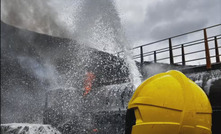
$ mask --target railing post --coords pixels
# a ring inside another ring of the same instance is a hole
[[[210,55],[209,48],[208,44],[207,35],[206,29],[204,29],[204,39],[205,47],[206,61],[206,67],[207,69],[211,69],[211,64]]]
[[[154,51],[154,63],[158,62],[157,61],[156,51]]]
[[[144,61],[143,60],[143,48],[144,47],[140,46],[140,56],[141,60],[141,64],[142,66]]]
[[[172,42],[170,37],[169,40],[169,48],[170,60],[170,64],[174,64],[173,55],[172,46]]]
[[[182,55],[182,65],[186,65],[185,62],[185,56],[184,45],[182,43],[181,47]]]
[[[215,49],[216,59],[216,63],[219,63],[220,62],[219,51],[217,39],[216,35],[214,38],[215,45]]]

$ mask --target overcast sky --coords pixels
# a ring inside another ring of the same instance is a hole
[[[198,29],[217,24],[221,23],[221,0],[141,0],[137,1],[133,0],[116,0],[116,4],[119,11],[121,20],[124,27],[128,36],[135,44],[139,44],[146,43],[150,41],[158,40],[164,38]]]
[[[114,0],[121,22],[127,37],[133,46],[140,45],[153,41],[183,33],[213,25],[221,23],[221,0],[135,0]],[[61,0],[47,0],[49,1],[41,0],[2,0],[2,6],[1,19],[5,21],[14,25],[20,25],[24,28],[29,25],[22,22],[21,24],[14,20],[19,20],[19,17],[23,17],[23,19],[30,22],[32,27],[38,27],[34,29],[50,34],[52,31],[45,31],[45,29],[41,29],[41,27],[47,25],[47,23],[43,23],[43,20],[48,20],[53,19],[52,25],[55,26],[59,20],[55,19],[50,16],[56,16],[57,14],[61,14],[70,15],[70,9],[72,16],[77,9],[81,7],[75,5],[82,2],[79,0],[75,0],[75,3],[71,0],[59,1]],[[50,7],[54,7],[60,12],[51,11],[53,10],[48,11],[48,7],[44,7],[47,3]],[[12,15],[13,21],[11,20],[7,21],[7,15]],[[73,18],[67,18],[63,17],[66,22],[74,20]],[[62,28],[50,28],[55,30],[54,36],[56,34],[56,29],[60,32]],[[98,8],[102,6],[98,4],[98,6],[90,5],[94,7],[91,9]],[[98,3],[102,0],[94,0],[94,3]],[[39,16],[44,19],[36,19],[38,15]],[[31,17],[29,13],[33,13]],[[45,17],[49,14],[50,17]],[[21,15],[16,15],[20,13]]]

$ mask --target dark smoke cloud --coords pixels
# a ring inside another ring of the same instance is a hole
[[[62,1],[56,0],[12,0],[10,1],[6,0],[2,0],[1,19],[2,20],[7,23],[18,27],[54,36],[69,38],[76,40],[81,44],[85,44],[97,49],[108,52],[113,53],[119,50],[119,46],[116,45],[122,43],[121,35],[121,22],[114,4],[113,0],[77,0],[73,1],[69,0]]]
[[[1,44],[4,48],[4,70],[8,70],[1,73],[3,79],[4,89],[4,98],[2,99],[4,102],[3,111],[1,117],[4,117],[4,122],[41,122],[33,117],[38,112],[41,119],[41,114],[44,109],[44,96],[48,89],[54,89],[58,88],[57,85],[68,88],[75,87],[81,91],[86,69],[93,65],[97,68],[100,64],[96,65],[90,57],[94,49],[89,47],[93,47],[103,51],[114,52],[119,50],[117,48],[126,49],[125,44],[128,44],[121,30],[120,19],[112,1],[110,0],[98,0],[94,1],[88,0],[65,1],[47,0],[2,0],[1,11],[1,19],[2,21],[17,27],[50,35],[70,38],[75,39],[81,44],[70,41],[61,41],[60,38],[54,38],[49,36],[39,35],[35,33],[24,30],[19,30],[3,24],[4,26],[1,33]],[[134,62],[129,56],[124,58],[129,62],[125,65],[130,67],[131,76],[135,76],[136,71],[139,73]],[[12,118],[8,119],[6,118],[15,112],[17,114],[12,116]],[[28,115],[30,116],[27,120],[22,120]],[[14,112],[12,110],[18,107],[19,110]],[[22,98],[22,102],[15,100]],[[101,61],[107,61],[105,60],[98,60],[98,64]],[[32,116],[34,121],[29,121]],[[86,48],[85,44],[91,46]],[[57,80],[60,83],[56,84]],[[12,111],[11,113],[7,111]]]
[[[58,12],[52,8],[50,0],[22,0],[2,0],[1,3],[1,20],[7,23],[18,27],[27,29],[33,31],[50,35],[56,36],[60,36],[64,37],[68,35],[66,35],[66,30],[59,24],[61,23],[59,19],[58,18]]]

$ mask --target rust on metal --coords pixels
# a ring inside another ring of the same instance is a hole
[[[204,31],[204,39],[205,47],[206,61],[206,67],[207,69],[211,69],[211,64],[210,55],[208,43],[207,37],[207,33],[206,29],[202,30]]]

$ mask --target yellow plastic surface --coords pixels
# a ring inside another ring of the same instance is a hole
[[[196,84],[179,71],[172,70],[168,72],[158,74],[150,78],[145,81],[137,88],[128,105],[128,109],[134,108],[135,110],[136,123],[132,129],[132,134],[211,134],[211,117],[212,111],[210,103],[206,95],[202,89]]]

